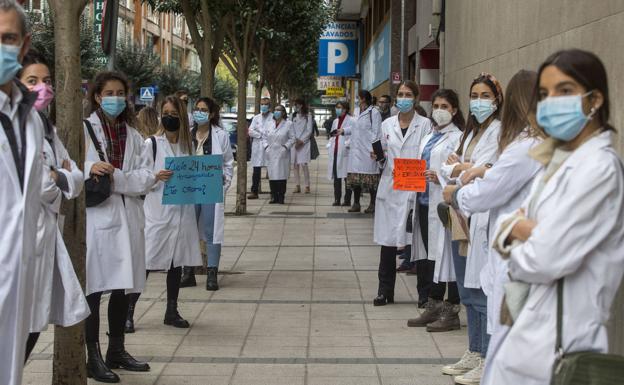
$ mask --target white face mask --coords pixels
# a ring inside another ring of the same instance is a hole
[[[438,126],[444,126],[450,123],[452,120],[453,115],[447,110],[441,109],[435,109],[432,113],[432,119],[436,122]]]

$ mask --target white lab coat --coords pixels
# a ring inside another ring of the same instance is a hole
[[[511,279],[531,283],[530,294],[519,316],[498,349],[489,357],[488,378],[483,384],[507,385],[512,384],[535,385],[549,385],[555,354],[557,289],[557,279],[564,277],[562,343],[565,352],[589,351],[608,352],[607,325],[612,304],[624,273],[624,177],[621,163],[612,146],[612,133],[605,132],[590,139],[574,151],[549,180],[542,191],[530,216],[537,224],[527,241],[511,249],[509,267]],[[542,176],[543,171],[536,176],[530,195],[521,206],[528,212],[528,205]]]
[[[162,205],[163,192],[165,183],[157,180],[145,198],[144,204],[145,220],[146,270],[169,270],[173,263],[173,267],[184,266],[201,266],[202,262],[199,246],[199,236],[194,205]],[[165,168],[165,157],[189,156],[187,149],[180,149],[177,155],[173,150],[165,134],[154,136],[156,143],[156,154],[155,161],[151,162],[151,168],[154,174]],[[148,148],[152,149],[152,139],[148,138],[145,143]]]
[[[273,120],[272,115],[269,111],[268,113],[255,115],[253,118],[249,128],[249,134],[252,143],[251,162],[252,167],[263,167],[267,165],[264,158],[264,152],[263,141],[266,137],[266,133],[271,122]]]
[[[483,179],[479,178],[472,183],[463,187],[458,191],[457,198],[459,208],[464,215],[468,217],[475,213],[490,211],[488,240],[492,241],[496,222],[501,213],[515,212],[519,208],[530,191],[533,179],[543,165],[530,157],[528,151],[542,140],[538,138],[532,138],[523,135],[507,146],[491,169],[487,170]],[[507,265],[493,247],[487,247],[488,258],[480,277],[482,288],[487,297],[488,322],[487,333],[493,335],[499,325],[501,304],[504,293],[503,285],[508,282]]]
[[[211,138],[211,155],[223,155],[224,197],[226,193],[230,188],[233,176],[234,164],[234,160],[228,133],[222,127],[212,125]],[[212,239],[212,244],[222,244],[224,240],[224,221],[225,223],[224,203],[215,203],[215,210]],[[205,234],[206,230],[200,220],[198,227],[200,239],[207,241]]]
[[[38,221],[36,254],[35,252],[33,290],[35,298],[30,328],[30,332],[41,332],[51,323],[66,327],[74,325],[87,317],[90,313],[82,288],[77,278],[69,255],[62,238],[59,226],[59,213],[63,196],[67,199],[75,199],[82,190],[84,182],[82,172],[71,158],[55,132],[53,137],[54,143],[54,152],[51,145],[46,139],[43,143],[44,169],[42,176],[42,208]],[[55,167],[57,173],[65,176],[68,188],[66,192],[61,191],[50,175],[50,167]],[[62,168],[63,160],[69,160],[71,172]]]
[[[86,235],[87,250],[86,271],[87,278],[86,287],[86,294],[124,288],[128,292],[141,292],[145,284],[145,258],[143,201],[139,197],[146,194],[154,183],[155,177],[149,165],[149,156],[151,156],[151,146],[145,146],[142,137],[134,128],[127,126],[127,134],[123,166],[122,170],[118,169],[114,170],[111,196],[99,205],[86,209],[87,230]],[[84,169],[85,179],[90,178],[90,171],[93,165],[100,160],[85,126],[86,159]],[[107,160],[106,149],[107,143],[99,117],[95,112],[88,118]]]
[[[371,158],[370,154],[372,151],[372,143],[381,139],[381,116],[378,110],[371,106],[358,115],[356,125],[345,128],[345,135],[349,137],[349,153],[348,172],[362,174],[379,174],[379,167],[376,161]]]
[[[409,212],[413,205],[414,194],[409,191],[393,190],[394,158],[418,158],[421,143],[426,134],[432,130],[432,124],[430,120],[415,113],[404,138],[397,116],[386,119],[382,125],[382,145],[386,152],[386,159],[379,183],[375,205],[374,230],[374,241],[377,245],[396,247],[402,247],[411,243],[413,237],[406,232],[406,225]]]
[[[478,289],[481,287],[480,278],[481,271],[486,264],[489,251],[488,231],[489,221],[489,213],[485,210],[484,212],[472,213],[470,224],[470,242],[468,252],[464,282],[464,287]],[[464,159],[464,155],[460,157],[462,162],[472,162],[476,166],[482,166],[488,163],[494,164],[498,156],[498,142],[501,126],[500,120],[494,120],[487,128],[474,148],[471,159]],[[441,174],[450,180],[455,179],[458,183],[460,178],[451,178],[450,176],[455,165],[450,165],[444,164],[441,169]],[[473,136],[473,132],[471,132],[464,143],[462,154],[464,154]]]
[[[0,383],[4,385],[20,385],[25,353],[25,343],[29,330],[32,304],[35,299],[32,288],[33,272],[32,263],[35,253],[37,223],[41,209],[41,186],[43,165],[42,144],[44,133],[43,123],[34,109],[29,112],[25,132],[26,146],[23,191],[20,185],[18,174],[9,143],[5,131],[11,128],[0,128],[0,213],[2,225],[0,236],[0,333],[2,339],[0,346]],[[21,92],[25,92],[23,88],[13,85],[13,102],[11,114],[16,116],[12,121],[16,125],[18,117],[16,97],[21,97]],[[31,95],[31,104],[35,97]]]
[[[428,252],[424,253],[424,244],[422,238],[418,216],[419,204],[414,193],[412,245],[417,243],[421,247],[412,247],[412,260],[427,259],[435,261],[434,282],[452,282],[456,280],[451,250],[451,235],[449,230],[445,229],[437,214],[437,205],[443,201],[442,194],[442,185],[434,183],[428,183],[429,189],[428,234]],[[462,131],[452,123],[440,131],[445,135],[432,147],[429,165],[429,169],[435,171],[441,179],[440,170],[450,154],[456,151],[461,139]],[[421,157],[425,147],[435,132],[431,130],[421,142],[418,156]]]
[[[294,132],[291,128],[292,122],[282,119],[278,127],[273,119],[268,129],[266,138],[264,140],[263,146],[265,149],[265,157],[268,170],[269,180],[287,180],[290,172],[290,150],[295,142]]]
[[[343,134],[338,137],[338,145],[336,165],[338,178],[347,178],[349,151],[347,144],[346,138]],[[333,180],[333,169],[334,155],[336,143],[336,137],[331,136],[329,139],[327,145],[329,161],[328,162],[328,172],[327,176],[329,180]],[[342,129],[346,130],[347,128],[351,129],[356,124],[356,120],[350,115],[346,114],[342,124]],[[339,118],[335,118],[332,124],[331,132],[332,132],[338,129]]]
[[[293,145],[291,149],[291,161],[294,165],[305,164],[309,163],[311,159],[311,148],[310,139],[313,134],[313,117],[308,113],[305,117],[298,113],[292,121],[292,129],[294,132],[295,139],[301,140],[305,144],[300,148],[298,149]]]

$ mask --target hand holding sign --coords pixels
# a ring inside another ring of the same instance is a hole
[[[426,161],[419,159],[406,159],[394,158],[393,187],[396,190],[422,192],[426,192],[427,180],[425,175],[426,169]]]

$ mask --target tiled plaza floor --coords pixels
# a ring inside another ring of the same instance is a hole
[[[166,301],[165,274],[150,274],[145,292],[137,305],[135,334],[126,336],[129,352],[150,361],[152,369],[148,374],[119,371],[123,384],[194,385],[375,385],[452,384],[452,378],[440,374],[441,365],[456,360],[466,348],[466,331],[431,334],[420,328],[408,328],[405,321],[417,314],[415,277],[400,274],[397,283],[394,306],[372,307],[372,299],[376,294],[379,247],[372,242],[373,216],[362,214],[348,214],[345,207],[332,207],[333,187],[326,177],[325,139],[318,139],[322,156],[311,164],[312,194],[291,194],[295,184],[289,180],[286,206],[268,205],[268,194],[262,194],[260,200],[248,202],[249,217],[227,217],[220,280],[221,289],[215,293],[204,290],[205,277],[199,277],[198,287],[181,289],[180,312],[191,324],[190,329],[176,329],[162,324]],[[32,358],[25,368],[24,384],[46,385],[50,383],[52,367],[53,328],[41,336]],[[235,199],[233,188],[228,195],[227,211],[232,211]],[[105,318],[106,307],[102,305],[102,332],[106,331]],[[263,178],[263,188],[268,192],[268,181]],[[103,351],[108,338],[102,333]],[[364,196],[362,206],[368,205],[368,196]]]

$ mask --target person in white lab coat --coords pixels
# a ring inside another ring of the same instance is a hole
[[[459,316],[459,296],[452,264],[450,231],[446,230],[437,214],[437,207],[442,199],[442,186],[449,182],[441,180],[440,169],[450,154],[455,151],[460,141],[465,122],[459,103],[459,98],[456,92],[450,89],[439,89],[432,96],[432,119],[435,123],[434,128],[421,143],[419,157],[427,161],[427,192],[417,193],[414,202],[411,259],[416,261],[417,287],[419,295],[419,303],[425,302],[425,311],[416,318],[408,320],[408,327],[427,327],[427,331],[436,332],[460,329]],[[448,299],[444,302],[447,286],[448,282]]]
[[[377,296],[373,302],[375,306],[382,306],[394,302],[394,293],[396,277],[396,257],[397,249],[412,244],[412,237],[407,232],[407,223],[409,212],[413,205],[414,194],[408,191],[394,190],[393,185],[394,159],[399,158],[418,158],[423,137],[433,129],[431,120],[416,113],[414,106],[418,99],[419,91],[418,85],[412,81],[403,81],[399,86],[396,93],[397,105],[401,111],[398,115],[387,119],[382,125],[381,142],[385,152],[385,159],[380,163],[383,168],[376,201],[376,211],[374,219],[374,242],[381,246],[380,259],[378,274],[379,283]],[[369,158],[375,157],[370,151]]]
[[[564,354],[586,351],[608,352],[607,325],[614,299],[624,274],[624,175],[622,163],[613,146],[613,129],[609,124],[609,96],[606,70],[600,59],[590,52],[578,50],[564,50],[551,55],[538,69],[537,106],[537,121],[549,137],[543,143],[531,150],[530,156],[544,166],[536,177],[530,193],[520,211],[501,217],[496,230],[495,246],[508,260],[509,279],[531,285],[526,300],[501,344],[488,360],[488,372],[483,384],[513,384],[540,385],[550,384],[556,353],[558,286],[562,284],[562,350]]]
[[[273,122],[269,126],[266,137],[263,142],[263,146],[265,149],[265,157],[267,164],[271,190],[271,204],[284,204],[287,180],[289,176],[290,166],[290,152],[296,141],[295,135],[291,127],[292,123],[288,119],[285,107],[281,105],[275,107],[273,114]]]
[[[535,72],[520,70],[510,81],[506,90],[498,149],[500,156],[490,169],[482,166],[469,169],[461,177],[462,187],[450,186],[444,191],[445,200],[466,217],[470,217],[475,213],[489,211],[489,220],[488,239],[492,239],[495,222],[500,214],[517,210],[529,192],[533,179],[541,167],[539,163],[528,156],[529,151],[543,140],[543,132],[536,126],[534,113],[530,109],[537,76]],[[504,284],[508,281],[506,265],[495,250],[491,248],[490,243],[472,246],[483,248],[483,252],[488,254],[487,262],[481,271],[480,279],[483,290],[487,297],[487,331],[492,337],[488,349],[489,353],[500,339],[502,330],[499,323]],[[475,383],[482,376],[474,370],[455,380],[459,383]]]
[[[2,178],[0,185],[0,214],[2,221],[2,230],[0,234],[0,308],[0,335],[2,339],[0,346],[0,383],[4,385],[20,385],[24,362],[26,341],[29,331],[32,307],[35,299],[31,284],[33,279],[33,261],[36,249],[37,222],[42,208],[41,201],[42,184],[44,125],[33,105],[38,97],[14,78],[20,67],[20,62],[29,48],[28,21],[23,9],[12,0],[0,0],[0,26],[3,32],[2,52],[3,60],[0,70],[0,152],[0,174]]]
[[[313,128],[314,119],[312,115],[309,111],[309,107],[303,99],[299,98],[295,100],[295,112],[292,119],[292,128],[295,138],[295,144],[291,150],[291,159],[295,176],[295,180],[297,184],[293,193],[301,193],[300,172],[300,168],[303,169],[305,188],[305,193],[310,194],[310,180],[309,165],[311,158],[311,138],[314,133]]]
[[[337,118],[333,121],[330,133],[330,138],[327,145],[329,159],[328,162],[328,179],[333,180],[334,186],[334,201],[333,206],[340,206],[342,191],[342,181],[347,177],[348,159],[349,150],[347,147],[347,142],[345,138],[345,131],[352,128],[357,122],[349,113],[349,104],[345,102],[340,101],[336,104],[335,109]],[[344,202],[347,202],[348,197],[346,192]]]
[[[228,134],[224,129],[219,126],[220,117],[219,113],[220,107],[213,99],[206,97],[200,97],[195,104],[193,112],[194,125],[192,131],[192,137],[195,155],[223,155],[223,185],[224,197],[231,184],[233,173],[233,167],[234,161]],[[221,247],[224,237],[224,203],[195,205],[195,210],[200,239],[202,243],[202,253],[207,254],[207,271],[206,290],[211,291],[219,290],[217,277],[221,254]],[[193,267],[184,267],[183,279],[195,283]]]
[[[178,312],[178,298],[180,287],[182,266],[198,266],[202,264],[194,205],[163,205],[162,202],[165,183],[173,176],[173,172],[165,169],[165,158],[187,156],[193,153],[191,134],[186,117],[186,110],[181,101],[175,96],[167,96],[161,103],[161,113],[160,126],[154,136],[148,137],[144,144],[151,150],[150,164],[152,171],[156,177],[155,183],[151,188],[144,200],[146,260],[147,276],[151,270],[167,270],[167,304],[164,320],[164,324],[180,328],[188,328],[189,324]],[[133,318],[135,306],[140,293],[129,294],[130,301],[126,323],[126,333],[135,331]]]
[[[357,124],[353,127],[345,128],[345,135],[349,136],[348,140],[350,143],[347,183],[348,186],[353,192],[354,199],[353,206],[347,211],[352,212],[361,212],[360,199],[362,192],[368,190],[371,195],[369,206],[366,210],[367,213],[374,213],[376,192],[380,177],[379,170],[379,166],[375,160],[371,158],[370,154],[372,150],[372,143],[381,139],[381,116],[377,108],[372,105],[372,95],[366,90],[359,90],[359,114],[357,115]]]
[[[22,61],[22,70],[17,74],[20,81],[32,92],[37,92],[37,99],[34,104],[35,109],[39,112],[45,127],[45,140],[43,144],[44,165],[42,184],[42,208],[38,222],[37,237],[37,245],[33,285],[34,298],[30,331],[26,349],[26,361],[34,347],[41,331],[45,330],[50,323],[66,327],[71,326],[85,319],[89,314],[89,308],[61,235],[62,219],[59,213],[62,198],[71,199],[76,198],[82,190],[84,181],[82,172],[71,158],[56,133],[56,129],[45,113],[54,96],[49,68],[44,58],[31,48]]]
[[[91,312],[85,323],[85,338],[88,352],[87,371],[89,376],[101,382],[119,382],[119,377],[110,369],[119,368],[134,371],[150,371],[148,363],[135,360],[125,349],[124,330],[128,307],[127,293],[142,292],[145,284],[144,214],[142,196],[152,187],[156,178],[149,166],[148,151],[140,134],[131,126],[134,121],[134,113],[127,103],[129,88],[128,82],[123,74],[115,72],[101,72],[95,77],[89,96],[92,113],[84,124],[86,153],[84,168],[85,179],[98,178],[107,175],[111,178],[111,195],[100,204],[86,209],[87,232],[86,293]],[[108,305],[109,343],[105,362],[102,358],[99,345],[100,305],[102,294],[111,291]],[[103,154],[99,155],[88,129],[90,125]]]
[[[249,128],[249,136],[251,139],[252,150],[251,151],[251,165],[253,168],[251,192],[246,199],[258,199],[258,195],[261,190],[261,168],[266,166],[265,153],[263,146],[263,140],[266,136],[267,130],[273,119],[272,118],[270,100],[268,97],[263,97],[260,102],[260,114],[255,115],[253,118]]]
[[[483,359],[486,355],[489,339],[487,332],[487,299],[481,287],[480,274],[487,260],[488,229],[489,215],[487,211],[473,214],[470,219],[468,235],[462,230],[466,224],[461,225],[456,216],[452,223],[453,238],[452,251],[453,261],[461,303],[466,307],[468,328],[469,346],[467,350],[459,361],[441,368],[444,374],[459,376],[474,370],[470,377],[479,378],[483,367]],[[452,183],[461,185],[461,176],[463,172],[475,166],[491,166],[498,158],[498,141],[501,124],[499,119],[503,104],[502,88],[494,76],[483,73],[473,80],[470,89],[470,112],[467,122],[467,126],[456,154],[452,154],[439,172]],[[468,239],[471,246],[465,251]],[[467,241],[454,241],[461,238]],[[457,237],[458,232],[462,235]]]

